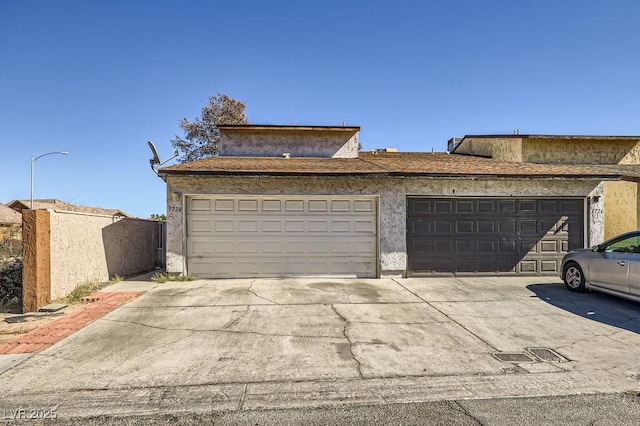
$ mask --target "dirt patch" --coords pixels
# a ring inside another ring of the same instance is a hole
[[[84,304],[73,304],[57,312],[51,313],[39,312],[26,314],[4,313],[0,313],[0,345],[8,342],[20,335],[24,334],[52,321],[56,320],[69,314],[84,306]]]

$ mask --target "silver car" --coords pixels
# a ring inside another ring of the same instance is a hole
[[[564,256],[562,264],[562,278],[566,286],[570,291],[581,292],[587,289],[595,290],[640,302],[640,231],[633,231],[615,237],[599,245],[586,249],[573,250]]]

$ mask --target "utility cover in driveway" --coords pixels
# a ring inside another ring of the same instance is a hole
[[[198,277],[220,278],[303,276],[342,276],[375,277],[377,273],[377,198],[372,196],[258,196],[221,195],[217,196],[195,196],[187,198],[187,253],[188,273]]]
[[[517,273],[558,274],[562,257],[567,251],[584,246],[584,199],[524,199],[502,198],[440,198],[408,197],[407,226],[408,274],[414,274],[443,272],[462,274],[489,273]]]

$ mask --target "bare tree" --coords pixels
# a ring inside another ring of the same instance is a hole
[[[184,163],[219,154],[219,136],[218,124],[247,124],[245,113],[245,104],[219,92],[216,96],[211,96],[207,105],[202,108],[201,115],[192,122],[185,118],[180,119],[180,126],[185,132],[184,138],[177,136],[171,141],[172,145],[183,154],[177,161]]]

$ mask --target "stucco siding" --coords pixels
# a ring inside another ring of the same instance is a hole
[[[638,229],[639,208],[638,203],[638,184],[634,182],[604,182],[604,189],[605,240],[622,233]]]
[[[255,129],[257,130],[225,131],[221,130],[220,149],[220,156],[282,157],[283,153],[288,153],[293,157],[322,157],[353,158],[357,157],[359,141],[357,133],[345,131],[299,130],[295,131],[291,130],[281,131],[270,129],[268,131]]]
[[[624,160],[627,164],[638,162],[638,154],[637,141],[619,140],[620,141],[589,139],[572,139],[568,140],[562,139],[539,139],[529,138],[524,141],[522,158],[522,162],[557,164],[618,164]]]
[[[158,244],[158,222],[139,219],[122,219],[118,220],[111,216],[66,212],[50,211],[51,293],[52,300],[68,295],[77,285],[91,281],[106,282],[114,275],[124,276],[153,269],[155,265],[156,254],[155,250]]]
[[[600,182],[586,180],[563,181],[559,180],[479,180],[411,178],[386,179],[364,178],[268,178],[264,177],[242,178],[168,177],[167,182],[168,199],[167,244],[167,271],[175,273],[185,273],[184,228],[184,199],[185,195],[227,194],[358,195],[380,195],[380,231],[380,251],[379,268],[382,274],[402,274],[406,271],[407,259],[406,234],[406,196],[411,195],[444,196],[546,197],[587,197]]]
[[[604,242],[605,238],[604,199],[604,194],[605,182],[601,182],[598,186],[595,187],[588,197],[588,208],[587,212],[588,228],[588,246],[590,247]]]
[[[619,164],[640,164],[640,140],[638,143],[634,145],[626,155],[620,160]]]
[[[101,229],[113,223],[113,218],[104,216],[82,215],[52,212],[51,217],[51,296],[53,300],[67,295],[80,283],[91,281],[105,281],[109,279],[106,260],[103,249]]]
[[[464,154],[480,156],[491,157],[499,160],[521,162],[522,160],[522,138],[517,137],[509,138],[482,138],[466,137],[459,145],[455,152],[459,154]]]

